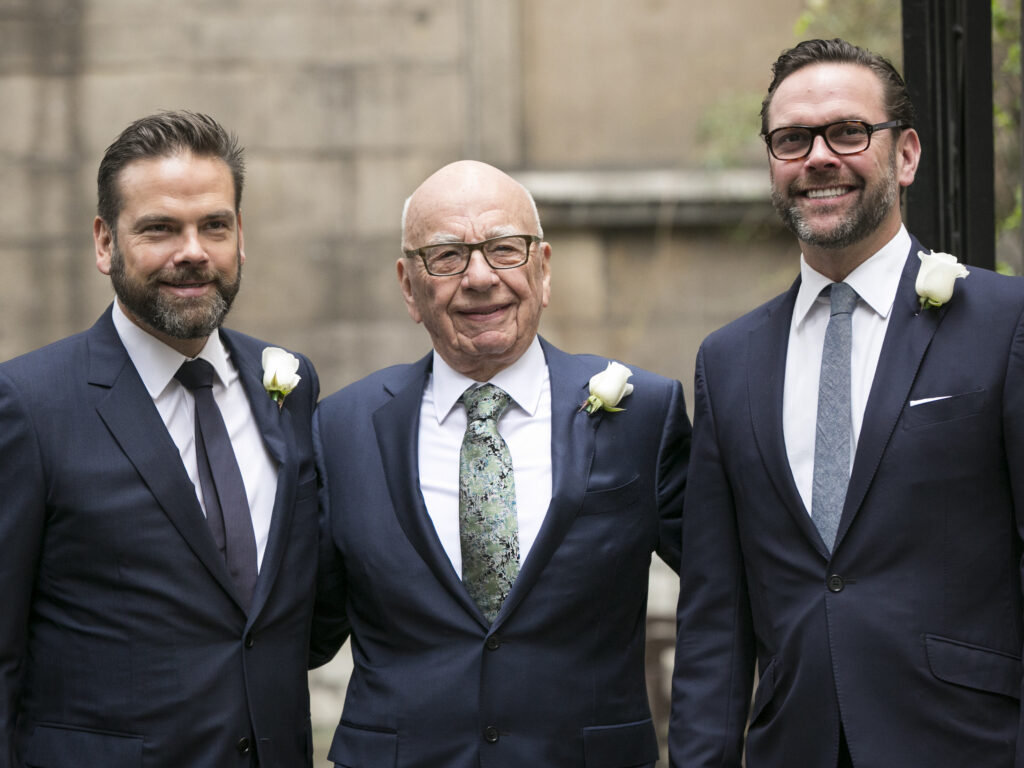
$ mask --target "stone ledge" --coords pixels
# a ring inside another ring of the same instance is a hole
[[[605,227],[726,226],[774,221],[768,175],[764,169],[732,169],[716,171],[650,170],[636,171],[523,171],[511,174],[534,194],[545,225],[580,227]]]

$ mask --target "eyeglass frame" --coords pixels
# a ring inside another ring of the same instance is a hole
[[[464,274],[468,268],[474,252],[478,250],[490,268],[496,270],[515,269],[523,266],[528,263],[532,246],[541,242],[542,238],[537,235],[516,233],[495,236],[476,243],[468,243],[455,241],[432,243],[415,249],[403,250],[405,256],[411,258],[419,256],[426,272],[430,275],[436,277],[450,277]],[[469,248],[468,253],[464,266],[457,272],[438,274],[431,271],[428,265],[425,250],[445,246],[445,245],[462,246]],[[508,238],[521,238],[526,241],[526,255],[522,262],[508,266],[498,266],[491,263],[483,247],[488,243]]]
[[[815,126],[796,125],[782,126],[762,135],[768,150],[772,157],[781,162],[786,162],[805,159],[811,152],[817,136],[821,136],[827,148],[836,155],[847,156],[861,153],[870,148],[872,135],[877,131],[892,129],[901,129],[910,127],[906,120],[897,119],[876,124],[871,124],[861,120],[842,120],[823,125]],[[867,136],[867,143],[863,148],[847,152],[839,151],[831,145],[826,134],[827,130],[833,126],[852,123],[863,126]],[[776,155],[772,145],[772,136],[780,131],[799,129],[810,131],[810,141],[804,154],[794,157],[781,158]]]

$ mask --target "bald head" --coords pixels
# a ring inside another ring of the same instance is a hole
[[[403,218],[403,256],[397,260],[397,274],[410,317],[427,328],[436,352],[455,370],[482,383],[520,358],[536,337],[540,316],[550,297],[550,245],[543,241],[537,209],[529,192],[507,174],[489,165],[474,161],[458,161],[442,168],[425,180],[406,202]],[[421,248],[458,243],[474,245],[461,272],[440,275],[428,273]],[[505,250],[498,254],[506,259],[511,248],[525,248],[525,260],[512,267],[494,266],[485,254],[484,242]]]
[[[451,215],[461,218],[470,218],[493,209],[512,212],[522,219],[523,227],[517,231],[544,236],[534,198],[524,186],[504,172],[488,164],[472,160],[461,160],[446,165],[427,178],[405,202],[402,215],[402,249],[406,250],[433,243],[458,239],[445,232],[430,232],[431,221],[445,220]]]

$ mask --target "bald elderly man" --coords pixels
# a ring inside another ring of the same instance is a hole
[[[417,362],[383,369],[322,401],[315,422],[315,443],[323,479],[322,570],[314,625],[313,664],[327,662],[351,633],[355,667],[329,756],[340,767],[546,768],[653,766],[659,755],[644,679],[644,635],[649,565],[654,551],[676,571],[679,567],[681,509],[691,431],[680,383],[634,368],[630,373],[600,356],[566,354],[538,336],[539,317],[549,302],[551,247],[545,240],[530,192],[504,173],[483,163],[464,161],[445,166],[427,179],[406,202],[397,277],[411,319],[427,329],[434,348]]]

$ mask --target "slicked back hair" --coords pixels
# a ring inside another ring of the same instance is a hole
[[[818,39],[806,40],[783,52],[772,66],[773,78],[760,108],[762,136],[768,133],[768,114],[772,99],[779,85],[790,75],[806,66],[822,63],[853,64],[868,68],[878,77],[883,87],[883,107],[889,120],[902,120],[905,127],[913,127],[917,116],[902,77],[887,58],[838,38],[828,40]]]
[[[172,156],[184,152],[189,152],[199,157],[212,157],[222,160],[232,173],[235,197],[235,211],[239,212],[244,180],[244,151],[235,137],[208,115],[182,110],[161,112],[138,119],[128,126],[107,149],[100,164],[97,177],[97,213],[116,235],[117,220],[123,204],[118,176],[126,166],[137,160]]]

